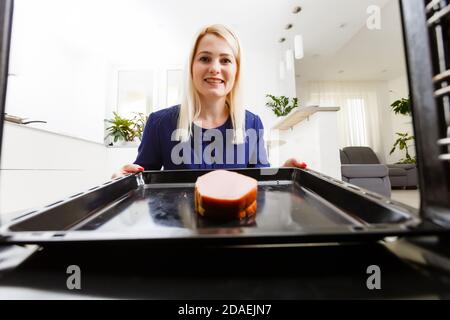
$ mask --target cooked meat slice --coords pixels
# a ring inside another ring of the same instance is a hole
[[[195,207],[197,212],[201,215],[209,218],[222,219],[231,219],[236,218],[241,219],[255,214],[257,207],[256,201],[257,193],[257,180],[247,176],[234,172],[223,170],[215,170],[199,177],[196,182],[195,187]]]

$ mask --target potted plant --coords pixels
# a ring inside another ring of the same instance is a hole
[[[394,101],[391,105],[391,107],[395,114],[398,114],[411,116],[411,106],[410,99],[402,98],[401,99]]]
[[[416,157],[412,158],[409,153],[408,147],[408,142],[412,140],[414,140],[414,136],[411,136],[407,133],[396,133],[398,137],[393,146],[393,147],[390,152],[390,155],[395,151],[398,146],[399,150],[404,150],[406,154],[405,156],[406,157],[397,162],[400,164],[415,164],[416,162]]]
[[[298,98],[295,97],[291,99],[285,96],[279,96],[279,97],[269,94],[265,96],[271,99],[266,104],[267,107],[271,108],[277,117],[280,117],[288,115],[294,108],[298,107]]]
[[[137,137],[140,141],[142,139],[142,135],[146,121],[146,116],[142,113],[135,113],[135,117],[132,119],[128,119],[120,116],[117,112],[113,112],[115,118],[106,120],[107,122],[111,124],[106,130],[108,134],[106,135],[105,140],[110,137],[111,137],[113,141],[111,144],[122,144],[131,143],[135,142]]]
[[[416,157],[411,157],[409,153],[408,146],[408,141],[414,141],[414,136],[410,136],[409,133],[401,133],[397,132],[396,134],[398,137],[394,143],[393,147],[390,152],[390,155],[398,148],[405,151],[405,158],[403,158],[397,163],[404,164],[416,164]],[[402,98],[395,101],[390,105],[395,114],[399,114],[407,116],[411,116],[411,103],[410,98]]]
[[[137,112],[133,113],[135,114],[134,118],[132,119],[133,123],[134,124],[133,129],[135,136],[136,137],[141,141],[142,141],[142,137],[146,122],[147,122],[147,118],[144,113]]]

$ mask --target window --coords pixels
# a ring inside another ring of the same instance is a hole
[[[349,129],[349,137],[351,146],[368,146],[367,137],[366,112],[365,114],[365,103],[364,99],[360,98],[347,98],[346,101],[346,110],[348,119]]]
[[[378,130],[378,117],[377,113],[378,107],[376,93],[373,87],[369,84],[337,83],[323,83],[317,82],[311,84],[309,88],[309,99],[308,104],[312,105],[327,106],[337,106],[341,108],[338,114],[338,127],[339,143],[340,147],[355,146],[369,146],[378,151],[378,137],[373,135],[379,134],[374,129]]]
[[[117,108],[117,112],[122,116],[128,118],[132,118],[135,112],[140,112],[146,114],[150,113],[152,110],[153,102],[154,74],[152,70],[128,70],[126,71],[122,70],[118,72]]]
[[[181,103],[180,99],[181,95],[182,75],[183,74],[182,70],[178,69],[174,69],[170,70],[171,69],[167,70],[167,90],[166,103],[167,107],[173,106]]]

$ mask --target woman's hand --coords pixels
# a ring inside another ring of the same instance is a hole
[[[141,166],[134,164],[126,164],[128,165],[124,165],[119,171],[114,173],[111,178],[112,179],[114,179],[125,175],[129,173],[136,173],[144,171],[144,168]]]
[[[299,168],[304,169],[307,167],[306,163],[302,162],[299,161],[294,158],[290,158],[284,163],[282,167],[295,167]]]

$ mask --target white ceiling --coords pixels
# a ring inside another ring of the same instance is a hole
[[[298,17],[295,30],[290,34],[291,38],[297,32],[303,34],[305,51],[305,58],[296,62],[297,79],[304,81],[311,80],[366,81],[375,80],[390,80],[406,73],[399,8],[397,0],[357,0],[321,1],[329,4],[326,9],[318,5],[318,1],[304,1],[305,9]],[[366,26],[367,13],[366,8],[372,4],[381,6],[381,30],[369,30]],[[345,28],[340,28],[340,24],[345,24]],[[326,19],[322,17],[326,14]]]
[[[231,0],[223,1],[201,0],[32,0],[16,0],[17,5],[25,4],[30,15],[23,20],[37,19],[26,27],[42,28],[43,32],[52,32],[65,41],[67,46],[79,51],[88,48],[116,62],[125,63],[129,62],[140,63],[166,42],[176,42],[181,50],[188,50],[193,34],[203,25],[213,23],[224,23],[234,28],[241,38],[245,48],[256,50],[278,50],[281,60],[285,49],[293,46],[293,38],[296,33],[302,33],[304,40],[305,58],[295,64],[301,80],[380,80],[393,78],[404,71],[404,65],[397,0]],[[381,31],[369,31],[364,27],[368,15],[365,11],[369,5],[384,6]],[[297,16],[291,12],[292,8],[298,5],[304,9]],[[283,27],[288,23],[294,23],[293,29],[286,31]],[[278,43],[279,37],[286,37],[287,41],[282,44]],[[338,28],[343,23],[347,24],[345,28]]]

